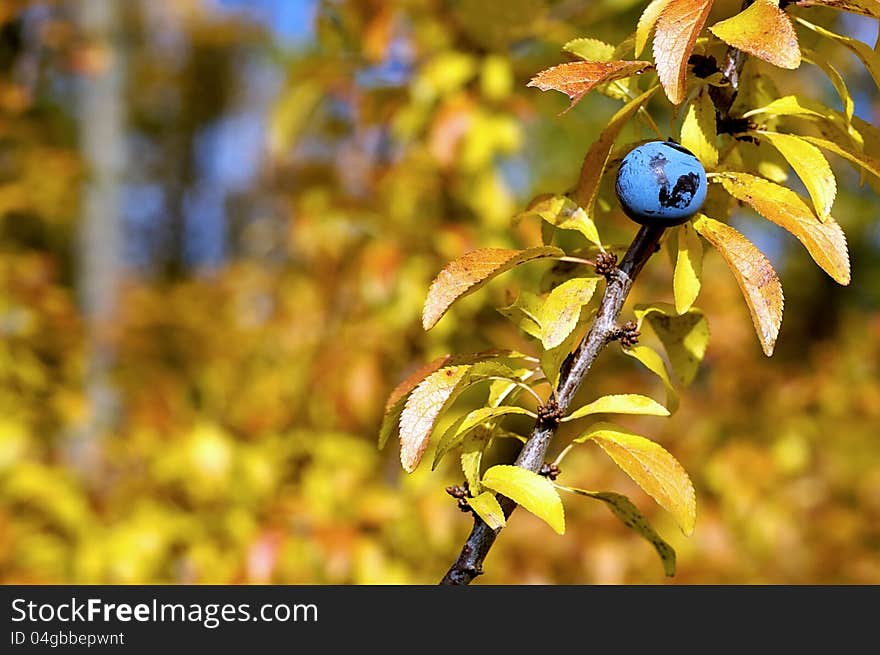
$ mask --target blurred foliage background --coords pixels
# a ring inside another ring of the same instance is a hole
[[[402,474],[395,448],[375,449],[385,396],[407,374],[436,355],[497,347],[530,348],[495,310],[517,274],[466,300],[427,335],[420,329],[420,309],[430,280],[447,261],[475,247],[533,245],[539,226],[509,221],[537,193],[564,191],[576,180],[582,155],[617,105],[595,93],[563,117],[566,98],[524,87],[534,72],[563,60],[561,43],[588,34],[616,44],[632,31],[644,3],[633,0],[509,0],[497,3],[472,0],[4,0],[0,5],[0,581],[7,583],[434,583],[446,572],[471,524],[443,490],[460,479],[453,462],[437,473]],[[698,490],[698,528],[690,540],[606,458],[585,449],[567,458],[562,483],[627,492],[679,552],[679,573],[671,583],[880,583],[880,227],[877,197],[838,159],[839,191],[834,214],[847,233],[853,260],[853,284],[841,289],[819,272],[793,238],[743,209],[734,222],[767,253],[784,278],[786,314],[774,359],[763,358],[734,279],[712,254],[701,299],[713,332],[705,364],[672,420],[637,418],[631,422],[666,446],[687,468]],[[654,551],[598,503],[566,496],[569,532],[558,538],[539,520],[519,511],[490,556],[482,583],[664,583]],[[803,34],[803,40],[843,71],[861,119],[880,123],[876,89],[854,55]],[[663,393],[636,365],[609,352],[602,356],[584,391]],[[798,72],[773,72],[779,87],[839,106],[833,89],[805,64]],[[637,301],[671,299],[670,262],[657,256],[633,293]],[[824,25],[874,44],[877,22],[851,15],[811,9]],[[619,242],[629,241],[636,228],[623,221],[599,224]],[[740,2],[718,2],[716,16],[731,16]]]

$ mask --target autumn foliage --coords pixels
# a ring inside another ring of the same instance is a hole
[[[547,291],[539,279],[501,312],[537,342],[531,359],[515,351],[493,353],[491,360],[476,355],[472,363],[446,366],[429,374],[410,392],[402,413],[386,412],[382,436],[399,431],[401,461],[406,472],[415,470],[440,420],[461,393],[491,379],[481,407],[453,422],[440,439],[433,465],[457,447],[469,495],[474,497],[475,527],[456,566],[466,567],[449,580],[467,582],[482,571],[482,560],[470,560],[483,521],[496,532],[505,526],[509,511],[481,490],[486,487],[536,515],[562,535],[566,527],[559,492],[573,489],[546,479],[536,465],[494,466],[483,472],[482,459],[497,440],[516,435],[503,426],[508,414],[528,414],[536,421],[533,436],[521,435],[526,451],[533,440],[546,440],[546,408],[556,408],[556,394],[569,387],[572,362],[597,339],[589,325],[611,301],[611,276],[596,263],[616,247],[602,239],[596,205],[614,206],[614,198],[602,195],[601,182],[621,160],[611,156],[623,127],[638,116],[662,137],[648,107],[653,93],[660,85],[671,105],[684,106],[678,141],[698,158],[727,198],[715,196],[703,214],[696,210],[689,223],[669,229],[664,236],[674,263],[672,290],[675,305],[653,302],[637,305],[629,336],[597,337],[620,341],[623,351],[661,378],[667,392],[665,407],[647,397],[629,394],[605,395],[577,409],[560,406],[561,422],[594,414],[670,414],[679,407],[676,382],[690,382],[708,346],[704,316],[693,306],[702,289],[703,240],[720,253],[741,289],[764,354],[772,356],[782,323],[784,300],[781,279],[766,256],[727,220],[735,199],[796,237],[819,267],[842,286],[851,283],[850,260],[844,231],[830,214],[837,190],[836,179],[818,145],[847,154],[849,160],[870,173],[874,165],[863,144],[879,135],[869,124],[854,128],[852,117],[823,106],[807,110],[799,98],[769,96],[762,106],[734,105],[742,88],[755,81],[740,78],[747,55],[784,69],[798,69],[802,59],[797,33],[789,14],[774,0],[745,1],[741,12],[708,28],[719,44],[702,34],[713,7],[712,0],[653,0],[640,16],[635,37],[614,46],[592,37],[573,40],[562,48],[585,61],[555,65],[534,75],[528,85],[567,94],[571,109],[595,88],[625,103],[587,151],[577,186],[564,196],[539,196],[525,212],[544,221],[542,245],[522,250],[476,249],[449,263],[430,285],[423,315],[423,327],[430,330],[455,302],[506,271],[542,258],[580,265],[549,283]],[[552,464],[558,467],[574,445],[595,442],[640,487],[675,517],[681,530],[691,535],[695,522],[695,488],[680,463],[659,444],[612,423],[598,422],[570,440]],[[743,151],[774,148],[801,178],[811,202],[787,187],[754,173]],[[674,552],[635,510],[623,521],[658,547],[668,575],[675,573]],[[870,71],[878,62],[876,51],[797,17],[801,25],[854,49]],[[829,139],[822,141],[775,124],[779,116],[809,116]],[[667,356],[636,341],[648,315],[661,319],[660,329],[650,320]],[[558,231],[577,230],[588,242],[568,251],[556,247]],[[620,58],[640,55],[653,29],[653,62]],[[847,106],[845,86],[832,68],[824,68]],[[600,302],[595,290],[604,275],[609,289]],[[714,69],[697,72],[695,62],[711,63]],[[536,413],[514,403],[537,403]],[[633,145],[621,144],[616,151],[626,153]],[[726,46],[723,56],[708,54]],[[692,58],[699,41],[702,51]]]
[[[773,2],[671,0],[604,2],[236,2],[142,0],[116,4],[116,27],[102,34],[69,1],[15,0],[0,7],[0,581],[45,583],[435,583],[457,555],[476,515],[500,532],[480,583],[876,583],[879,579],[880,284],[876,213],[880,176],[877,3],[872,0]],[[596,263],[619,260],[639,228],[621,213],[613,188],[617,166],[633,145],[668,138],[696,153],[709,175],[709,195],[699,215],[670,231],[640,274],[620,318],[628,337],[606,346],[558,427],[542,475],[511,466],[590,325],[607,284]],[[85,230],[97,195],[118,203],[105,232]],[[109,122],[90,114],[93,83],[115,99]],[[743,53],[741,69],[727,65],[730,46]],[[501,506],[506,497],[521,507],[508,521]]]

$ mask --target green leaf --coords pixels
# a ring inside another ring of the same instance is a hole
[[[640,345],[636,345],[631,348],[623,348],[622,352],[628,356],[632,357],[640,362],[647,368],[661,379],[666,389],[667,396],[667,400],[666,404],[670,412],[675,412],[678,407],[678,396],[672,384],[665,366],[661,357],[656,351],[649,347]]]
[[[589,218],[584,210],[568,197],[563,195],[544,195],[537,198],[519,215],[515,217],[515,221],[530,215],[536,215],[549,224],[560,229],[579,231],[588,241],[601,247],[601,240],[594,222]]]
[[[702,244],[699,237],[689,223],[685,223],[678,228],[675,234],[677,249],[673,279],[673,287],[676,312],[682,314],[688,311],[692,306],[699,294],[701,286],[702,265],[703,253]]]
[[[707,170],[717,167],[719,154],[717,146],[717,134],[715,106],[708,93],[707,88],[703,87],[694,100],[687,108],[681,129],[681,145],[693,152]]]
[[[556,247],[537,247],[524,250],[489,248],[472,251],[448,264],[438,275],[430,286],[422,317],[423,327],[427,330],[434,326],[456,300],[477,290],[498,275],[524,263],[545,258],[563,256],[564,252]]]
[[[505,527],[506,522],[503,511],[494,494],[490,492],[484,492],[472,498],[468,498],[467,502],[473,510],[491,529],[496,530]]]
[[[637,394],[620,394],[603,396],[594,401],[575,410],[561,421],[565,422],[578,419],[588,415],[606,413],[663,416],[669,416],[670,412],[664,407],[649,397]]]
[[[574,440],[578,443],[590,440],[596,442],[615,462],[629,476],[662,507],[674,516],[679,526],[687,536],[693,533],[696,513],[695,490],[686,472],[672,455],[658,444],[612,423],[598,423],[583,435]]]
[[[880,87],[880,54],[873,49],[869,45],[855,39],[843,36],[814,24],[800,17],[794,17],[798,22],[809,29],[826,38],[836,41],[850,50],[860,59],[878,87]]]
[[[692,382],[703,359],[708,345],[709,335],[708,323],[702,311],[692,307],[687,313],[679,315],[673,306],[665,303],[636,306],[635,313],[639,320],[639,327],[645,318],[664,346],[673,374],[678,382],[686,386]]]
[[[767,139],[783,156],[802,181],[810,194],[816,213],[820,220],[825,221],[829,216],[837,191],[836,181],[828,161],[817,147],[797,136],[766,131],[759,131],[763,138]]]
[[[595,292],[599,278],[574,278],[565,282],[554,289],[548,296],[541,309],[539,322],[541,326],[541,341],[546,349],[551,349],[561,345],[572,332],[578,324],[582,307],[589,303]]]
[[[498,465],[490,468],[484,473],[482,485],[509,498],[528,511],[545,521],[557,534],[564,534],[565,530],[564,510],[560,497],[553,484],[546,478],[518,466],[506,465]]]
[[[514,414],[535,416],[532,412],[520,407],[512,406],[501,406],[497,407],[485,407],[473,410],[453,423],[445,432],[438,443],[432,467],[433,471],[447,453],[458,446],[472,433],[483,424],[506,415]]]
[[[676,552],[655,530],[636,506],[626,496],[612,492],[597,492],[557,485],[561,489],[602,501],[624,524],[636,532],[653,545],[662,562],[666,576],[671,577],[675,575],[676,565]]]

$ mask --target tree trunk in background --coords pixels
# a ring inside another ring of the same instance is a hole
[[[125,63],[118,35],[122,20],[121,3],[116,0],[79,0],[78,18],[83,35],[94,47],[100,47],[106,56],[97,70],[82,76],[79,81],[78,112],[80,151],[88,169],[88,178],[79,225],[77,265],[79,299],[87,325],[86,382],[89,411],[87,418],[74,438],[70,452],[74,465],[84,472],[92,470],[99,453],[98,442],[102,434],[113,425],[118,409],[118,398],[109,377],[114,355],[107,333],[116,309],[118,286],[121,270],[122,240],[121,217],[122,202],[121,187],[126,161],[125,132]]]

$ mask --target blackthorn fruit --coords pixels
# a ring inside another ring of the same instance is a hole
[[[668,227],[684,223],[701,208],[706,198],[707,182],[705,170],[702,164],[689,150],[671,141],[655,141],[638,146],[628,153],[621,163],[616,180],[615,190],[624,212],[634,221],[643,225]]]

